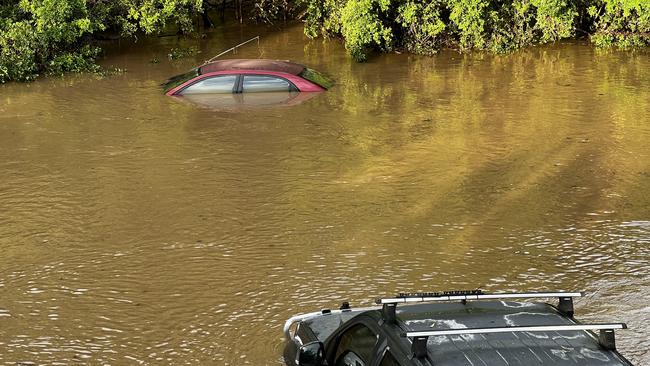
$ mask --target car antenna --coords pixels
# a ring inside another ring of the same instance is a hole
[[[259,49],[259,44],[260,36],[258,35],[244,42],[238,44],[220,53],[206,61],[197,67],[196,67],[189,71],[187,72],[192,72],[198,70],[203,66],[210,63],[211,62],[219,57],[244,45],[253,41],[253,40],[257,40],[258,42],[258,47]],[[166,83],[161,84],[165,86]]]
[[[259,48],[260,36],[258,35],[244,42],[238,44],[222,52],[211,58],[202,64],[201,66],[205,65],[213,61],[219,57],[231,51],[236,51],[237,48],[249,43],[255,40],[257,40],[258,46]]]

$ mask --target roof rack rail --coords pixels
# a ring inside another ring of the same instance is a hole
[[[382,311],[385,321],[389,323],[394,323],[396,319],[396,307],[398,303],[428,302],[447,301],[455,301],[460,300],[464,305],[469,300],[505,299],[520,298],[542,298],[559,297],[559,303],[557,308],[560,313],[570,318],[573,318],[574,312],[573,297],[583,297],[584,292],[537,292],[515,293],[501,293],[487,294],[480,290],[463,290],[459,291],[430,292],[408,293],[399,293],[396,297],[390,298],[376,298],[375,303],[382,305]]]
[[[449,329],[437,330],[415,331],[401,333],[402,337],[412,338],[412,351],[414,356],[420,358],[425,357],[427,352],[426,348],[427,342],[429,336],[441,336],[498,333],[523,332],[574,331],[600,330],[598,341],[601,347],[608,350],[616,350],[615,344],[614,329],[627,329],[626,323],[606,323],[604,324],[569,324],[555,325],[521,326],[496,327],[480,328]]]
[[[515,293],[484,293],[480,290],[472,290],[468,291],[455,291],[420,293],[401,293],[397,296],[392,298],[379,298],[375,300],[377,304],[405,303],[414,302],[452,301],[461,300],[503,299],[512,298],[539,298],[562,297],[572,298],[585,296],[583,292],[537,292]]]

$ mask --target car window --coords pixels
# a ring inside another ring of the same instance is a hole
[[[210,77],[203,79],[198,82],[191,85],[183,90],[180,94],[194,94],[217,93],[233,93],[233,88],[237,78],[237,75],[220,75],[218,76]]]
[[[335,366],[364,366],[366,365],[364,361],[355,353],[351,351],[347,351],[346,353],[342,354]]]
[[[249,93],[254,92],[275,92],[282,91],[286,92],[295,90],[294,86],[286,80],[281,78],[267,75],[244,75],[242,87],[243,92]]]
[[[379,366],[400,366],[399,364],[389,351],[387,351],[384,356]]]
[[[349,362],[360,362],[359,365],[363,365],[368,364],[372,356],[377,340],[376,334],[367,327],[361,324],[359,324],[347,330],[341,337],[339,341],[335,355],[336,365],[357,365],[357,363],[340,363],[347,358],[349,358]]]

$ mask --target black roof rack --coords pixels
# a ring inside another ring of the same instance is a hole
[[[583,297],[584,292],[537,292],[515,293],[497,293],[489,294],[479,290],[464,290],[462,291],[428,292],[412,293],[401,293],[392,298],[377,298],[375,302],[382,305],[382,311],[385,322],[394,323],[396,319],[396,307],[398,303],[432,302],[445,301],[460,301],[464,304],[469,300],[480,300],[536,298],[544,298],[559,297],[558,311],[566,316],[572,318],[574,314],[573,297]]]
[[[495,293],[491,294],[478,290],[472,290],[468,291],[448,291],[439,293],[437,292],[413,293],[401,293],[397,296],[392,298],[379,298],[375,300],[377,304],[405,303],[414,302],[454,301],[459,300],[473,300],[496,299],[521,298],[540,298],[563,297],[573,298],[574,297],[581,297],[585,294],[582,292],[537,292],[515,293]]]
[[[429,336],[446,336],[455,335],[478,334],[522,332],[538,332],[561,331],[576,331],[599,330],[598,340],[601,347],[610,350],[615,350],[615,344],[614,329],[627,329],[626,323],[607,323],[605,324],[569,324],[553,325],[519,326],[498,327],[480,328],[449,329],[437,330],[413,331],[401,333],[402,337],[412,338],[412,348],[413,356],[419,358],[425,357],[427,353],[427,341]]]

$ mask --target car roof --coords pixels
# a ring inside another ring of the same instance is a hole
[[[631,365],[615,351],[601,349],[592,333],[577,330],[565,331],[534,332],[432,336],[427,339],[427,350],[428,356],[436,366],[453,365],[592,365]],[[563,315],[554,307],[546,303],[505,301],[474,301],[465,303],[445,303],[398,306],[396,314],[398,324],[406,332],[451,329],[549,325],[568,325],[577,323],[572,319]]]
[[[222,60],[214,61],[199,67],[199,74],[204,74],[212,72],[216,72],[230,70],[256,70],[287,73],[294,75],[299,75],[306,67],[300,64],[288,61],[264,59],[226,59]]]

